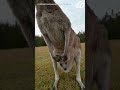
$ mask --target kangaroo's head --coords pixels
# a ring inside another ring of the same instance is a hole
[[[57,11],[56,4],[54,1],[54,0],[36,0],[36,7],[38,12],[43,13],[41,12],[49,13],[53,13],[56,9]]]
[[[54,0],[36,0],[36,3],[54,3]]]
[[[36,2],[35,2],[37,7],[45,7],[44,8],[45,10],[45,8],[50,9],[48,8],[54,6],[55,3],[54,0],[36,0]],[[42,8],[40,8],[42,9],[44,9]]]

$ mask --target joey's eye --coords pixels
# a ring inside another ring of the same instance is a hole
[[[64,63],[67,64],[67,62]]]
[[[61,66],[62,66],[61,62],[60,65]]]

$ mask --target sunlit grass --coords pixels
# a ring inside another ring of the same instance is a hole
[[[52,64],[48,50],[48,48],[46,47],[36,47],[35,50],[35,90],[51,90],[52,86],[54,82],[54,73],[53,69]],[[58,87],[58,90],[79,90],[80,86],[79,88],[77,81],[75,79],[76,74],[75,69],[75,64],[72,69],[69,73],[65,73],[63,72],[59,69],[60,79]],[[82,52],[81,67],[81,74],[82,80],[84,83],[85,77],[85,45],[86,44],[82,43]]]

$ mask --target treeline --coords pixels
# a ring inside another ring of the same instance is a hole
[[[83,42],[81,43],[85,42],[85,32],[82,32],[78,31],[80,32],[76,35],[80,38],[80,42]]]
[[[18,48],[28,47],[28,46],[24,37],[17,22],[14,24],[16,25],[12,25],[8,23],[0,23],[0,49]],[[109,39],[120,39],[120,12],[114,13],[113,9],[109,15],[106,11],[106,14],[104,16],[100,21],[103,25],[105,25],[108,31]],[[36,36],[35,39],[35,45],[38,46],[45,46],[46,44],[43,38],[43,37]],[[81,42],[85,42],[85,32],[80,32],[76,35],[80,38]]]
[[[42,46],[46,46],[46,44],[42,36],[36,36],[35,39],[35,46],[37,47]],[[81,42],[85,42],[85,32],[79,32],[77,35],[80,39]]]
[[[22,33],[18,24],[17,23],[16,21],[15,25],[12,25],[8,23],[0,23],[0,49],[5,49],[16,48],[20,48],[27,47],[28,46],[26,41]]]
[[[103,20],[100,20],[101,23],[105,25],[108,31],[109,37],[109,39],[120,39],[120,12],[114,13],[113,9],[109,15],[106,11],[106,13],[102,19]]]
[[[42,36],[35,36],[35,46],[37,47],[42,46],[46,46],[46,44]]]

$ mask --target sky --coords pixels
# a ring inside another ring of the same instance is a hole
[[[100,18],[101,19],[105,14],[107,10],[108,14],[110,14],[112,10],[113,9],[115,13],[120,11],[120,0],[87,0],[88,4],[90,7],[91,9],[92,7],[92,9],[98,18]]]
[[[11,24],[15,24],[15,18],[9,6],[8,5],[7,1],[5,0],[0,0],[0,22],[2,22],[6,23],[7,22]]]
[[[84,8],[85,5],[84,0],[54,0],[60,7],[70,20],[73,30],[77,33],[80,31],[83,31],[81,32],[85,31],[85,6]],[[40,36],[41,34],[37,24],[36,19],[35,20],[35,34],[36,36]]]

